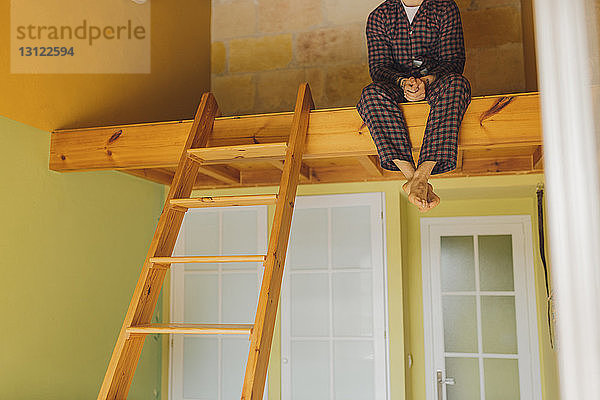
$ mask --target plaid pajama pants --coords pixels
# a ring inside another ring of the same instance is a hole
[[[425,161],[437,161],[431,174],[440,174],[455,169],[458,150],[458,132],[465,112],[470,102],[471,96],[470,83],[461,75],[452,73],[441,76],[427,87],[426,100],[430,104],[430,109],[418,163],[419,166]],[[382,168],[395,171],[400,169],[393,163],[394,159],[409,161],[414,166],[410,140],[402,111],[398,103],[407,101],[404,97],[402,89],[393,83],[377,81],[370,84],[364,88],[357,109],[368,128],[377,148]]]

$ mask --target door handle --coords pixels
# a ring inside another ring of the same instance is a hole
[[[438,400],[443,400],[443,385],[455,385],[455,378],[452,378],[452,377],[444,379],[442,370],[438,370],[436,371],[437,389],[437,396]]]
[[[437,376],[437,396],[438,400],[443,400],[443,380],[442,371],[438,369],[436,374]]]

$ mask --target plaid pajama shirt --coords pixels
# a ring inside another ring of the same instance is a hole
[[[387,0],[369,15],[366,30],[370,73],[373,83],[364,88],[357,109],[369,129],[378,151],[382,168],[389,170],[399,170],[392,160],[397,159],[408,161],[414,165],[408,132],[403,115],[398,103],[407,101],[397,82],[400,78],[419,77],[432,74],[436,76],[436,80],[426,87],[426,99],[430,106],[430,110],[418,164],[427,161],[437,161],[431,174],[439,174],[455,169],[458,149],[458,133],[463,116],[470,101],[470,84],[462,75],[465,62],[464,42],[459,10],[454,0],[424,0],[411,25],[400,0]]]

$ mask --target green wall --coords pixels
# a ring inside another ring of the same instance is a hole
[[[92,399],[96,397],[161,209],[164,195],[162,186],[115,172],[104,172],[63,174],[48,170],[49,133],[0,117],[0,143],[2,155],[0,178],[3,187],[0,197],[0,264],[2,273],[0,295],[0,398],[13,400],[26,399]],[[160,370],[161,354],[159,344],[153,337],[148,337],[134,381],[129,399],[155,399],[154,390],[160,395]]]

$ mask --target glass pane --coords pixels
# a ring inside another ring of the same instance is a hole
[[[443,299],[444,338],[445,352],[459,352],[474,353],[478,352],[476,304],[475,296],[453,296],[445,295]]]
[[[344,400],[357,400],[372,399],[375,391],[374,384],[375,377],[374,366],[374,354],[373,343],[370,341],[336,341],[334,347],[334,387],[335,399]]]
[[[218,303],[218,279],[216,274],[186,274],[184,278],[184,322],[199,323],[218,323],[218,310],[216,306]]]
[[[370,206],[356,206],[354,207],[336,207],[332,209],[332,263],[334,268],[346,268],[350,267],[371,268],[371,227]]]
[[[291,269],[310,268],[328,268],[328,209],[299,209],[294,211],[290,245],[288,251],[288,260]]]
[[[519,377],[518,360],[508,359],[484,359],[484,380],[486,400],[503,400],[507,399],[516,400],[520,400],[520,392]]]
[[[261,270],[263,267],[262,263],[250,262],[237,262],[233,263],[222,263],[221,266],[223,271],[241,270],[248,271],[255,271],[260,268]],[[257,255],[266,254],[266,250],[258,250],[254,252]]]
[[[480,288],[483,291],[514,291],[513,268],[512,237],[511,235],[491,235],[487,236],[478,236],[479,250]]]
[[[247,360],[249,348],[249,342],[247,338],[240,338],[226,337],[222,339],[222,400],[240,400],[242,387],[245,370],[245,365]]]
[[[188,399],[216,399],[218,394],[218,347],[216,338],[198,337],[184,337],[183,366],[183,389],[184,397]]]
[[[446,385],[447,396],[447,400],[480,400],[480,387],[479,364],[479,360],[475,358],[453,358],[449,357],[445,359],[446,365],[446,378],[455,378],[455,385]],[[506,396],[505,400],[512,399]]]
[[[183,254],[179,255],[203,256],[220,255],[219,236],[219,216],[218,212],[208,212],[201,210],[190,210],[184,217],[185,228],[184,247]],[[184,264],[185,270],[217,270],[217,264]]]
[[[223,212],[222,221],[223,225],[222,236],[222,255],[256,255],[264,253],[264,249],[258,249],[257,220],[257,211],[250,209],[240,209],[238,210],[227,210]],[[257,263],[226,263],[222,264],[222,269],[256,269]]]
[[[291,351],[291,391],[293,400],[330,400],[330,356],[329,343],[324,341],[317,341],[303,342],[299,341],[297,342],[292,342]]]
[[[373,332],[372,276],[372,272],[338,272],[333,274],[333,327],[335,336],[372,336]]]
[[[222,323],[253,323],[258,299],[257,277],[256,273],[230,273],[222,275]],[[215,303],[213,307],[218,307]]]
[[[307,274],[293,274],[289,275],[291,287],[291,335],[295,337],[302,336],[329,336],[330,315],[329,308],[329,282],[327,274],[317,273],[309,273]]]
[[[441,271],[442,291],[446,292],[453,291],[475,291],[475,285],[474,241],[472,236],[443,236],[441,239],[441,253],[440,257],[441,267]]]
[[[517,354],[518,350],[517,341],[516,321],[515,300],[513,296],[481,296],[483,353]]]

